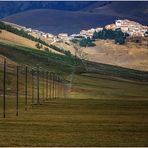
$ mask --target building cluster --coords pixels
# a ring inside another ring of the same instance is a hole
[[[65,41],[69,41],[69,37],[67,33],[61,33],[57,35],[54,35],[50,33],[46,33],[38,30],[36,30],[29,28],[24,27],[23,30],[27,32],[31,35],[37,38],[40,38],[47,41],[51,44],[56,43],[54,42],[64,41],[67,42]]]
[[[70,35],[69,39],[78,38],[80,37],[89,38],[87,37],[92,38],[94,33],[94,32],[98,32],[102,30],[104,28],[98,28],[100,27],[96,28],[92,28],[88,30],[81,30],[79,34],[74,34]]]
[[[116,20],[115,23],[107,25],[104,28],[106,28],[108,31],[109,29],[114,30],[119,28],[123,31],[121,32],[127,33],[131,36],[135,36],[142,37],[144,36],[146,31],[148,31],[148,26],[144,26],[137,22],[131,21],[126,19],[124,20]],[[99,28],[95,28],[94,30],[94,28],[87,30],[82,30],[81,29],[80,34],[76,34],[75,36],[81,36],[86,38],[88,37],[92,38],[93,35],[95,31],[98,32],[102,30],[103,28],[99,27],[101,28],[97,27]]]
[[[13,26],[19,28],[17,29],[22,29],[27,32],[31,35],[37,38],[40,38],[46,41],[51,44],[56,42],[65,41],[63,42],[68,42],[73,39],[76,38],[84,37],[85,38],[92,38],[94,33],[94,32],[98,32],[104,29],[101,27],[96,28],[92,28],[88,30],[81,30],[80,33],[76,34],[73,34],[69,36],[67,33],[59,33],[58,35],[54,35],[50,33],[46,33],[41,31],[29,28],[21,26],[16,26],[16,24],[10,24],[13,25]],[[114,30],[118,28],[119,28],[124,32],[128,33],[131,36],[144,36],[145,32],[148,31],[148,26],[144,26],[136,22],[125,19],[126,20],[116,20],[114,24],[110,24],[105,26],[106,29],[109,29]]]
[[[125,19],[126,20],[117,20],[116,19],[115,24],[106,25],[105,27],[106,29],[110,29],[114,30],[118,28],[120,28],[122,31],[127,33],[131,36],[139,36],[143,37],[145,33],[148,29],[148,26],[144,26],[139,23]]]
[[[73,34],[69,36],[67,33],[59,33],[58,35],[54,35],[49,33],[41,32],[43,31],[36,30],[29,28],[23,27],[23,30],[28,32],[31,35],[37,38],[45,39],[47,41],[51,44],[52,44],[56,42],[65,41],[63,42],[68,42],[73,39],[75,38],[79,38],[80,36],[86,38],[88,37],[92,38],[95,31],[97,31],[97,32],[103,29],[104,28],[98,28],[94,29],[94,28],[87,30],[81,30],[80,33],[76,34]]]

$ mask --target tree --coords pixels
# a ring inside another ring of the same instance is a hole
[[[118,44],[124,44],[125,43],[126,35],[120,30],[122,29],[116,29],[115,32],[115,43]]]
[[[37,43],[36,46],[39,50],[41,47],[39,43]]]
[[[44,46],[44,50],[47,52],[49,52],[49,48],[45,47]]]
[[[86,46],[91,47],[92,47],[96,45],[93,41],[93,40],[89,38],[85,38],[81,40],[80,41],[79,45],[82,47],[88,47]]]
[[[98,39],[98,32],[95,31],[93,34],[93,39]]]
[[[122,29],[117,29],[114,31],[110,29],[107,30],[106,28],[102,28],[104,29],[98,32],[95,31],[93,35],[93,39],[105,39],[103,40],[110,39],[114,39],[116,44],[124,44],[125,42],[126,37],[130,36],[129,35],[128,33],[124,33],[120,30]]]

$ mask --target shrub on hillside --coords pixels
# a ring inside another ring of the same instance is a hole
[[[121,29],[116,29],[114,33],[115,35],[115,43],[118,44],[124,44],[125,42],[126,37],[125,33],[122,32]]]
[[[112,30],[107,30],[106,28],[102,28],[104,29],[98,32],[95,31],[93,35],[93,39],[114,39],[115,37],[114,31]]]
[[[105,39],[103,40],[110,39],[114,39],[116,44],[124,44],[127,36],[129,35],[126,33],[124,33],[120,30],[122,29],[117,29],[114,31],[109,29],[108,31],[106,28],[102,28],[104,29],[98,32],[94,32],[93,37],[93,39]]]
[[[96,44],[93,42],[95,41],[89,38],[85,38],[81,40],[80,39],[79,45],[82,47],[94,47]]]
[[[41,46],[38,42],[36,45],[36,46],[39,50],[40,49],[43,47],[41,43]]]
[[[49,48],[45,47],[44,46],[44,50],[47,52],[49,52]]]

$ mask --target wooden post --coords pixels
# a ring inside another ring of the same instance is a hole
[[[57,98],[57,75],[55,73],[55,98]]]
[[[32,106],[33,108],[34,100],[34,70],[32,68]]]
[[[57,81],[57,93],[56,97],[58,98],[59,97],[58,94],[58,90],[59,92],[58,88],[59,90],[58,79],[58,74],[56,79]]]
[[[56,74],[54,74],[54,98],[56,98]]]
[[[43,73],[42,77],[43,79],[42,84],[43,82],[42,91],[42,100],[44,103],[44,71],[41,73]]]
[[[5,119],[6,115],[6,59],[4,59],[4,63],[3,67],[4,65],[3,70],[3,116]]]
[[[51,96],[52,90],[52,83],[51,79],[52,81],[51,75],[51,71],[50,74],[50,100],[52,98],[52,94]]]
[[[37,68],[37,104],[40,104],[40,98],[39,85],[40,85],[39,80],[39,65]]]
[[[54,91],[55,87],[54,84],[55,86],[54,81],[54,73],[52,73],[52,78],[53,82],[52,80],[53,84],[53,99],[54,97],[54,93],[55,89]]]
[[[28,99],[27,101],[28,97],[27,95],[28,95],[27,85],[28,81],[27,82],[28,77],[27,79],[28,69],[26,65],[25,70],[25,111],[27,111],[27,107]]]
[[[18,104],[19,90],[19,66],[17,64],[16,71],[16,116],[18,116]]]
[[[46,73],[46,101],[48,98],[48,70]]]
[[[59,95],[60,89],[60,80],[58,75],[57,79],[58,77],[58,92],[57,95],[59,99],[60,97],[60,93]]]
[[[53,81],[53,73],[51,71],[51,97],[53,100],[53,88],[54,90]]]

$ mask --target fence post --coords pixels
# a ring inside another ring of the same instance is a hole
[[[59,76],[59,99],[61,96],[61,81]]]
[[[56,74],[56,99],[58,96],[57,97],[58,92],[58,78],[57,80],[58,76]]]
[[[49,93],[49,71],[47,74],[47,99],[48,101]]]
[[[56,98],[56,74],[54,74],[54,98]]]
[[[34,100],[34,70],[32,68],[32,106],[33,108]]]
[[[42,100],[44,103],[44,71],[41,73],[43,73],[42,77],[43,79],[42,84],[43,82],[42,91],[43,91],[42,94],[42,98],[43,96]]]
[[[3,70],[3,116],[5,119],[6,115],[6,59],[4,59],[4,63],[3,67],[4,65]]]
[[[28,92],[27,87],[27,82],[28,84],[27,79],[28,79],[27,76],[28,72],[27,74],[28,70],[28,67],[26,65],[25,70],[25,111],[27,111],[27,105],[28,99],[27,101],[28,97],[27,94],[28,96],[27,92],[28,94],[27,90]]]
[[[18,97],[19,93],[18,95],[19,91],[19,66],[17,64],[16,71],[16,116],[18,116],[18,99],[19,95]]]
[[[64,79],[62,77],[62,88],[63,98],[65,98],[65,89],[64,86],[65,88],[64,83]]]
[[[59,76],[57,76],[57,98],[59,98]]]
[[[54,87],[53,83],[54,85],[53,78],[53,73],[51,71],[51,96],[52,100],[54,96],[53,97],[54,93]]]
[[[41,103],[40,102],[40,99],[39,96],[40,98],[39,94],[40,96],[39,87],[39,66],[37,66],[37,104]]]
[[[55,91],[54,90],[55,93],[54,95],[55,97],[56,100],[56,73],[54,76],[55,88],[54,87]]]
[[[51,75],[51,71],[49,76],[50,78],[50,100],[52,98],[51,94],[52,88],[51,90],[52,86],[52,82],[51,79],[52,81]]]
[[[60,98],[60,77],[58,77],[58,98]]]
[[[54,73],[52,73],[53,86],[53,99],[54,97],[55,87],[54,84],[55,86],[54,81]]]
[[[46,101],[48,98],[48,70],[46,73]]]

